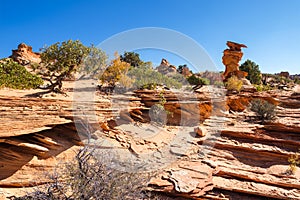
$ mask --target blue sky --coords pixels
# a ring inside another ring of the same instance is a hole
[[[221,60],[223,51],[226,47],[226,40],[247,44],[248,48],[244,50],[243,61],[250,59],[259,65],[262,72],[276,73],[282,71],[288,71],[293,74],[300,73],[300,66],[299,62],[300,54],[300,0],[294,0],[215,0],[154,0],[144,1],[140,0],[114,1],[81,0],[17,1],[1,0],[0,11],[0,25],[1,29],[0,36],[0,58],[9,56],[19,43],[24,42],[32,46],[36,52],[45,45],[50,45],[56,42],[71,39],[80,39],[85,45],[98,44],[115,34],[131,29],[145,27],[159,27],[171,29],[178,31],[194,39],[205,49],[215,63],[218,70],[224,70]],[[161,58],[165,57],[174,65],[185,64],[183,59],[167,54],[141,52],[141,56],[145,61],[150,60],[156,63],[160,62]]]

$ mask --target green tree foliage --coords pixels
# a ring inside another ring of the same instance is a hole
[[[78,70],[79,66],[82,62],[83,58],[89,53],[89,48],[83,45],[80,41],[76,40],[76,41],[69,40],[61,43],[56,43],[48,47],[42,48],[41,59],[44,66],[46,70],[45,76],[49,77],[48,81],[50,81],[50,86],[46,88],[53,91],[57,88],[60,92],[62,87],[62,82],[64,78],[69,76]]]
[[[260,70],[258,65],[254,62],[250,60],[246,60],[239,68],[239,69],[248,73],[247,78],[253,84],[260,84],[261,82],[261,78],[262,78]]]
[[[36,88],[43,84],[43,80],[39,77],[28,72],[24,66],[20,65],[12,60],[13,59],[3,59],[5,60],[0,60],[0,87],[4,87],[16,89],[25,89]]]
[[[233,76],[229,78],[225,84],[226,89],[230,91],[233,91],[240,92],[241,89],[243,84],[242,80],[240,80],[235,76]]]
[[[255,99],[251,101],[251,108],[250,106],[251,111],[255,112],[255,113],[259,120],[263,123],[267,120],[274,120],[276,116],[276,111],[275,113],[276,105],[272,104],[267,101],[259,99]]]
[[[143,65],[137,68],[131,68],[128,72],[128,76],[132,78],[133,81],[134,79],[133,87],[143,89],[153,89],[158,85],[166,85],[167,87],[180,88],[182,87],[182,83],[178,81],[178,77],[175,79],[171,77],[166,76],[162,74],[157,71],[153,70],[150,66],[146,65]]]
[[[187,78],[187,82],[188,80],[189,84],[194,85],[209,85],[210,83],[209,79],[205,78],[200,78],[193,74],[193,75]]]
[[[139,66],[143,64],[143,62],[140,58],[138,53],[132,52],[124,52],[124,54],[120,56],[121,61],[127,62],[128,63],[132,66],[135,67]]]
[[[182,74],[183,70],[183,68],[187,67],[187,65],[185,64],[183,65],[179,65],[177,69],[177,72],[181,74]]]
[[[81,72],[83,76],[87,76],[91,78],[99,78],[99,75],[103,73],[107,65],[108,57],[105,52],[98,48],[92,45],[92,46],[87,49],[87,55],[85,55],[85,56],[82,63],[79,68],[80,68],[80,74]]]

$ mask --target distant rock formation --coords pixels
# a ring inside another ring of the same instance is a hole
[[[179,73],[185,77],[188,77],[192,75],[192,73],[190,69],[188,68],[186,64],[182,65],[179,65],[177,71]]]
[[[285,71],[283,71],[278,74],[278,75],[285,78],[289,78],[290,75],[289,72]]]
[[[225,49],[223,53],[224,53],[222,60],[223,63],[226,67],[226,69],[223,75],[224,76],[224,80],[226,80],[232,76],[236,76],[241,79],[246,77],[247,75],[247,73],[239,70],[239,62],[241,59],[243,55],[243,53],[241,50],[241,48],[247,48],[247,46],[243,44],[239,44],[234,42],[229,41],[228,40],[226,44],[229,48],[230,49]]]
[[[26,65],[32,63],[40,63],[41,61],[40,54],[32,51],[32,47],[25,44],[26,43],[22,43],[20,44],[19,44],[17,49],[13,50],[12,51],[12,55],[9,57],[11,58],[16,62],[22,65]]]
[[[175,66],[171,65],[167,60],[163,58],[160,65],[157,68],[158,72],[162,73],[163,74],[176,73],[177,70]]]

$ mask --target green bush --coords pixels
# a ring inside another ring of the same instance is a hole
[[[200,78],[196,76],[193,74],[193,75],[187,78],[187,82],[188,80],[189,84],[194,85],[209,85],[210,83],[209,79],[205,78]]]
[[[265,85],[261,84],[262,85],[255,85],[256,88],[258,92],[267,91],[274,89],[269,85]]]
[[[233,76],[229,78],[225,84],[226,89],[230,91],[235,91],[239,92],[241,89],[243,84],[242,80],[240,80],[235,76]]]
[[[25,89],[36,88],[41,85],[43,84],[43,80],[39,77],[28,72],[24,66],[20,65],[12,60],[10,59],[5,59],[0,61],[0,87],[4,87],[16,89]]]
[[[276,116],[276,110],[275,112],[276,107],[277,106],[267,101],[259,99],[255,99],[251,101],[251,105],[250,110],[254,112],[258,118],[263,123],[267,120],[274,120]]]
[[[224,83],[221,81],[215,81],[213,85],[214,85],[219,88],[224,87]]]
[[[133,81],[133,87],[141,89],[155,89],[156,86],[160,85],[164,85],[170,88],[176,88],[178,89],[182,87],[182,83],[178,81],[178,77],[173,78],[162,74],[157,71],[153,70],[151,67],[147,66],[141,66],[139,67],[132,68],[128,71],[127,76],[129,76]]]
[[[296,84],[300,84],[300,80],[297,76],[294,80],[295,85]]]

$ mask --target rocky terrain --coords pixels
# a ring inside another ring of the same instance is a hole
[[[170,90],[166,88],[158,88],[154,90],[139,90],[124,92],[102,93],[93,81],[85,80],[73,82],[69,81],[64,82],[65,94],[45,93],[42,89],[24,90],[0,89],[0,199],[23,195],[50,181],[48,177],[64,163],[72,161],[80,148],[92,140],[101,153],[114,159],[114,165],[123,170],[139,173],[150,171],[155,172],[146,189],[174,198],[185,199],[254,199],[300,199],[300,172],[298,168],[291,174],[288,159],[300,149],[300,96],[299,85],[293,90],[274,90],[266,92],[259,92],[244,78],[246,74],[238,69],[238,64],[243,54],[240,49],[247,46],[230,42],[226,44],[230,47],[224,51],[223,62],[226,67],[225,79],[234,74],[243,79],[242,92],[229,93],[221,86],[202,86],[195,91],[185,90]],[[262,99],[276,105],[277,118],[273,121],[262,124],[255,118],[255,114],[248,108],[252,99]],[[24,44],[20,44],[10,57],[21,64],[40,63],[39,54],[32,52],[32,48]],[[158,69],[163,73],[175,73],[177,69],[164,59]]]
[[[157,165],[160,173],[151,179],[148,185],[148,190],[161,192],[167,195],[192,199],[300,199],[300,173],[298,168],[295,174],[289,173],[288,157],[298,151],[300,143],[300,95],[292,92],[278,92],[280,91],[253,93],[242,92],[238,94],[225,95],[224,89],[203,87],[196,93],[182,93],[178,91],[168,91],[142,90],[124,94],[107,96],[96,91],[96,100],[92,102],[98,120],[93,123],[94,137],[104,137],[116,146],[121,148],[124,156],[133,154],[141,158],[150,152],[160,152],[167,144],[171,144],[166,154],[150,156],[147,161],[152,167]],[[14,195],[20,195],[27,191],[46,182],[45,174],[51,172],[58,164],[71,160],[80,146],[84,145],[84,136],[79,132],[82,127],[74,125],[74,118],[72,98],[72,89],[68,93],[69,97],[45,95],[41,98],[33,97],[25,92],[19,92],[17,96],[9,91],[0,92],[1,125],[0,130],[0,197],[5,198]],[[277,119],[273,122],[262,125],[253,118],[253,114],[247,107],[250,101],[255,98],[260,98],[277,104]],[[166,124],[162,125],[153,124],[150,113],[152,107],[160,101],[162,91],[166,100],[164,108],[172,113],[164,115]],[[148,129],[153,129],[155,134],[150,137],[141,136],[134,137],[132,126],[136,133]],[[169,161],[164,158],[175,157]],[[189,127],[181,130],[180,127]]]

